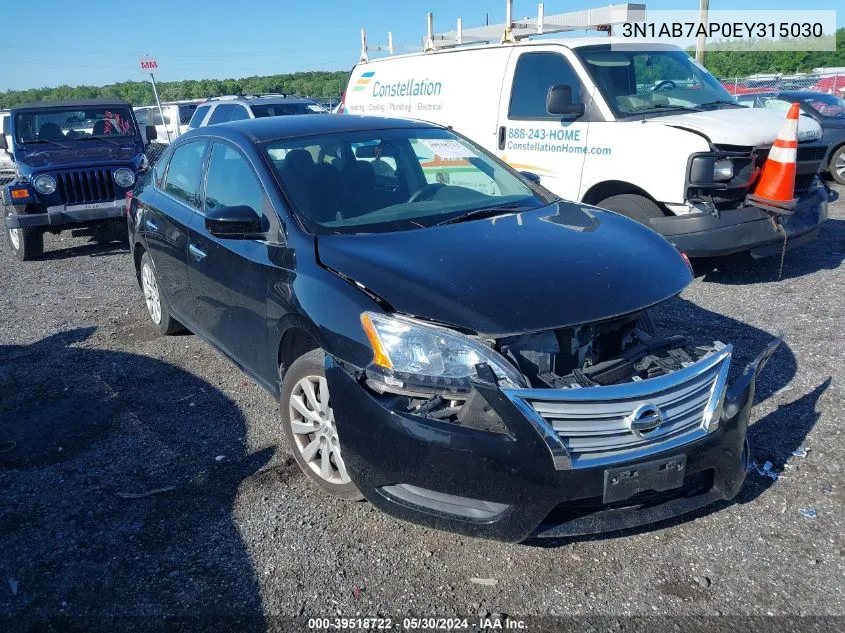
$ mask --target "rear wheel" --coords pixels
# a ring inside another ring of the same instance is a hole
[[[6,229],[8,241],[16,257],[22,261],[30,261],[38,258],[43,255],[43,231],[33,228],[22,228],[10,229]]]
[[[829,166],[829,172],[832,178],[838,183],[845,184],[845,146],[841,146],[833,154]]]
[[[155,328],[162,334],[169,335],[181,332],[185,329],[176,319],[171,316],[169,305],[161,291],[152,261],[149,254],[145,252],[141,260],[141,285],[148,313]]]
[[[649,227],[651,218],[665,217],[659,206],[653,201],[643,196],[635,194],[619,194],[604,199],[597,203],[596,206],[613,211],[637,221]]]
[[[325,491],[336,497],[349,500],[359,500],[363,498],[349,476],[341,452],[333,410],[324,368],[325,354],[321,348],[309,352],[295,360],[286,371],[282,384],[280,411],[283,432],[299,466],[308,477]]]

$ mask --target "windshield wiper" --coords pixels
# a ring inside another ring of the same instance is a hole
[[[738,103],[732,101],[718,100],[717,100],[700,104],[699,103],[699,107],[704,107],[722,105],[730,105],[740,107]]]
[[[58,142],[48,139],[32,139],[34,140],[24,142],[25,144],[29,144],[48,143],[52,144],[64,149],[69,149],[69,147]]]
[[[493,217],[507,213],[511,213],[517,210],[525,210],[529,208],[517,203],[509,203],[505,204],[480,208],[472,210],[437,223],[433,226],[439,226],[463,222],[484,217]]]
[[[120,143],[114,141],[103,136],[99,135],[92,135],[85,137],[81,137],[76,140],[101,140],[116,146],[120,146]]]
[[[701,112],[700,108],[688,106],[667,104],[656,104],[645,108],[639,108],[631,111],[632,114],[638,114],[663,109],[669,109],[682,110],[694,112]]]

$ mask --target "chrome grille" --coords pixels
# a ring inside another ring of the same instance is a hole
[[[57,190],[64,204],[69,205],[113,201],[116,197],[114,183],[110,169],[89,169],[61,172],[55,174],[57,182]]]
[[[582,468],[635,459],[699,439],[707,434],[710,422],[719,412],[725,389],[732,348],[725,347],[680,370],[660,377],[618,385],[568,389],[527,389],[505,390],[506,394],[532,422],[549,447],[557,468],[564,467],[564,450],[572,468]],[[630,419],[636,408],[646,404],[658,407],[664,419],[657,429],[638,433],[631,429]]]

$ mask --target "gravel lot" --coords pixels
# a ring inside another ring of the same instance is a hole
[[[221,617],[231,625],[220,630],[285,628],[275,616],[372,616],[508,614],[512,617],[539,615],[845,615],[845,509],[842,364],[845,359],[845,268],[845,201],[838,201],[818,241],[787,254],[783,280],[777,281],[778,258],[755,262],[743,257],[696,262],[696,282],[656,316],[659,327],[706,341],[717,339],[736,345],[735,369],[755,355],[777,330],[787,339],[762,375],[750,434],[756,461],[784,474],[778,481],[752,472],[738,500],[668,524],[599,538],[517,545],[474,540],[397,522],[364,503],[345,503],[325,497],[300,474],[277,428],[275,402],[195,336],[159,337],[150,329],[125,245],[94,245],[85,238],[47,237],[45,261],[23,264],[14,259],[5,240],[0,248],[0,616],[73,617],[62,621],[66,629],[88,617],[142,616],[133,628],[165,615]],[[816,518],[802,516],[800,508],[815,508]],[[139,499],[125,496],[168,489]],[[24,627],[23,620],[11,619],[11,629]],[[806,457],[791,454],[803,446]]]

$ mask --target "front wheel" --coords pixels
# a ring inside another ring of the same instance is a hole
[[[845,184],[845,146],[842,146],[835,151],[832,156],[829,167],[829,172],[834,181],[840,184]]]
[[[322,349],[316,349],[302,356],[292,363],[285,374],[282,384],[280,411],[283,433],[301,470],[315,483],[332,496],[349,500],[359,500],[363,498],[349,476],[341,452],[333,410],[324,368],[325,354]]]
[[[31,228],[22,228],[6,229],[8,241],[16,257],[22,261],[30,261],[38,258],[43,255],[43,232],[37,229]]]

